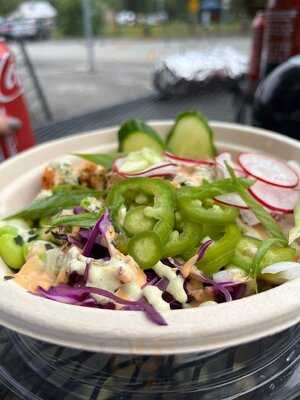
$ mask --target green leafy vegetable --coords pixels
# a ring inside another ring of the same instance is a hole
[[[63,209],[71,208],[80,204],[81,200],[88,195],[92,196],[97,197],[101,196],[102,192],[80,186],[75,187],[71,185],[62,185],[55,188],[52,195],[48,197],[35,200],[33,202],[29,207],[7,218],[22,218],[32,220],[37,220],[41,218],[57,214],[59,212]]]
[[[287,244],[287,240],[279,226],[273,218],[251,195],[244,187],[236,176],[232,168],[226,163],[226,165],[231,177],[235,182],[235,192],[239,194],[240,196],[255,215],[260,222],[266,229],[270,235],[275,238],[280,239],[284,242],[285,246]]]
[[[89,228],[95,225],[95,224],[100,217],[103,212],[103,209],[101,212],[93,213],[85,213],[74,215],[59,216],[55,216],[51,219],[49,223],[49,227],[52,228],[59,226],[78,227],[85,228]]]
[[[276,238],[269,238],[271,239],[264,240],[259,246],[253,261],[252,267],[250,271],[250,275],[255,278],[256,278],[259,273],[260,273],[262,265],[261,265],[264,258],[270,248],[276,245],[280,245],[284,246],[286,244],[286,240],[284,240]]]
[[[299,201],[295,208],[294,213],[294,218],[295,226],[290,230],[289,235],[289,244],[291,244],[295,241],[300,238],[300,203]]]
[[[63,185],[58,185],[53,187],[52,190],[53,193],[57,193],[62,192],[67,193],[65,192],[80,193],[85,193],[87,197],[90,193],[96,192],[95,191],[95,189],[92,189],[85,186],[79,185],[61,184]]]
[[[75,154],[74,155],[86,160],[102,166],[106,169],[111,169],[114,161],[122,156],[124,154],[117,152],[112,152],[114,153],[106,154],[83,154],[79,153]]]
[[[248,188],[255,182],[252,180],[241,178],[237,178],[235,179],[226,179],[213,182],[209,183],[205,182],[199,187],[190,187],[186,186],[181,188],[177,190],[177,196],[178,200],[186,198],[190,200],[199,200],[204,201],[208,199],[213,198],[219,195],[234,192],[236,191],[237,183],[243,188]]]

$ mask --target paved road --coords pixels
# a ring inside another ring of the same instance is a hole
[[[56,120],[68,117],[146,95],[152,93],[151,74],[155,63],[160,57],[177,52],[181,52],[189,50],[206,50],[217,45],[226,46],[232,46],[241,53],[248,54],[250,41],[248,38],[229,38],[211,38],[187,40],[163,40],[159,41],[149,40],[145,41],[131,40],[98,40],[95,44],[96,66],[96,72],[92,74],[88,72],[86,60],[86,50],[83,41],[55,41],[32,43],[28,44],[29,53],[38,73]]]

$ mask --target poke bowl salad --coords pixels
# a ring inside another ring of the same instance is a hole
[[[133,119],[123,123],[118,132],[118,151],[106,154],[78,153],[68,155],[45,166],[40,179],[40,193],[27,207],[0,221],[0,258],[12,271],[3,278],[14,281],[33,295],[76,306],[113,310],[140,311],[155,324],[166,325],[165,311],[181,309],[215,306],[219,303],[230,302],[268,290],[300,276],[299,248],[297,241],[300,236],[300,165],[295,161],[283,161],[264,153],[254,152],[233,153],[220,151],[214,144],[214,133],[203,115],[195,111],[189,111],[178,115],[165,141],[152,127],[141,121]]]

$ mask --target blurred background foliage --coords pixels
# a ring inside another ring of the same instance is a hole
[[[188,27],[190,20],[189,0],[90,0],[93,12],[93,26],[95,35],[120,36],[137,36],[141,35],[164,36],[180,36],[191,33]],[[83,31],[82,20],[82,4],[81,0],[48,0],[58,11],[56,36],[60,37],[71,36],[81,36]],[[235,30],[240,28],[245,29],[245,23],[249,27],[251,20],[257,11],[265,7],[267,0],[232,0],[227,2],[230,6],[229,12],[230,18],[222,21],[230,32],[230,27]],[[164,30],[160,27],[148,26],[145,30],[145,22],[142,22],[142,17],[134,24],[129,27],[121,27],[116,24],[114,16],[123,10],[133,11],[138,16],[146,16],[152,13],[163,11],[167,13],[169,21],[159,25],[164,25]],[[16,7],[22,3],[22,0],[0,0],[0,16],[4,17],[16,9]],[[197,31],[192,33],[204,33],[200,23]]]

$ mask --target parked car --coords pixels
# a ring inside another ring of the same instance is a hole
[[[7,20],[1,23],[0,24],[0,35],[8,39],[46,39],[50,37],[52,30],[52,26],[47,20],[29,19],[20,19],[16,20]]]
[[[9,39],[11,38],[12,30],[12,22],[10,21],[4,20],[6,19],[1,19],[0,24],[0,37],[4,37],[5,39]]]
[[[136,15],[134,12],[130,11],[123,10],[116,15],[116,23],[121,26],[130,25],[134,25],[136,21]]]
[[[138,21],[138,23],[143,24],[145,24],[151,26],[155,26],[168,21],[168,14],[164,11],[160,11],[162,12],[151,13],[151,14],[139,16]]]

